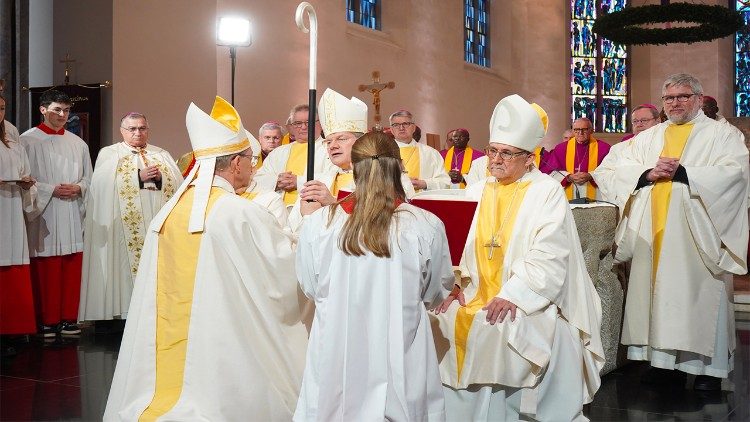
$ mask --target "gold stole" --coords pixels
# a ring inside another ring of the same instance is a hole
[[[194,198],[194,187],[190,186],[185,192],[165,222],[159,237],[156,289],[156,370],[154,395],[149,405],[140,416],[139,421],[154,421],[174,407],[180,397],[184,380],[185,364],[196,271],[202,233],[189,233],[188,226]],[[209,197],[206,214],[208,214],[218,198],[227,193],[221,188],[213,187]]]
[[[576,172],[575,166],[576,144],[575,138],[571,138],[567,141],[566,154],[566,171],[571,174]],[[591,136],[589,140],[588,157],[588,165],[587,172],[591,173],[598,166],[598,142]],[[592,200],[596,199],[596,189],[589,181],[587,184],[587,197]],[[565,188],[568,200],[573,199],[574,195],[573,194],[574,184],[572,183]]]
[[[262,153],[258,155],[258,161],[255,168],[258,170],[262,167],[263,161],[263,157]]]
[[[304,174],[307,163],[307,150],[308,142],[299,143],[301,142],[295,142],[291,148],[289,157],[284,170],[292,173],[297,176]],[[297,190],[289,192],[284,192],[283,197],[284,203],[287,205],[292,205],[296,202],[298,195]]]
[[[653,241],[652,272],[652,281],[655,282],[657,270],[670,201],[673,181],[659,181],[654,184],[651,194],[652,228]],[[694,124],[675,125],[671,124],[666,128],[664,136],[664,145],[660,156],[680,159]]]
[[[291,141],[289,132],[282,137],[282,139],[280,145],[285,145],[290,143]]]
[[[417,146],[408,146],[400,148],[400,155],[405,168],[410,178],[420,179],[420,155],[419,150]]]
[[[534,163],[536,168],[538,169],[540,165],[542,147],[536,147],[534,151]]]
[[[332,196],[336,199],[338,194],[341,189],[348,187],[353,183],[354,177],[353,173],[338,173],[335,178],[333,185],[333,189]]]
[[[468,174],[471,165],[473,154],[473,149],[469,147],[466,147],[463,156],[460,171],[462,175]],[[447,152],[444,161],[444,167],[446,172],[450,172],[453,168],[452,168],[454,152],[455,147],[451,147]],[[462,182],[460,184],[460,188],[465,188],[466,184]]]
[[[500,292],[502,285],[503,262],[518,211],[531,182],[514,182],[507,185],[501,185],[496,182],[488,182],[484,189],[478,213],[475,240],[475,252],[479,277],[478,287],[475,297],[464,307],[460,307],[457,312],[455,324],[455,342],[457,362],[458,378],[460,380],[464,362],[469,334],[475,315]],[[487,245],[503,224],[503,220],[506,222],[500,235],[498,251],[493,255],[492,261],[488,257],[488,249]]]

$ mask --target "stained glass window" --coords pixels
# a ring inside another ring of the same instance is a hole
[[[380,28],[380,5],[378,0],[346,0],[346,11],[347,21],[359,24],[368,28],[379,30]]]
[[[750,116],[750,0],[738,0],[735,2],[736,10],[743,14],[744,22],[744,26],[735,35],[735,111],[737,117]]]
[[[592,30],[594,21],[598,15],[621,10],[626,6],[626,0],[571,0],[570,42],[571,60],[571,121],[581,117],[588,117],[593,123],[596,131],[601,132],[622,133],[626,131],[628,122],[628,69],[629,65],[627,48],[596,35]]]
[[[464,21],[465,25],[464,29],[465,61],[471,63],[486,67],[490,67],[489,25],[489,4],[488,0],[464,0]]]

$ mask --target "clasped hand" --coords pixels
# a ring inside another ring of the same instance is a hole
[[[58,184],[54,189],[52,195],[57,198],[62,199],[75,199],[81,194],[81,187],[75,184]]]
[[[646,177],[649,182],[655,182],[661,180],[672,180],[680,164],[678,158],[660,157],[653,169],[650,170]]]
[[[152,165],[144,168],[139,171],[139,176],[141,181],[144,182],[155,180],[157,181],[161,180],[161,173],[156,165]]]
[[[592,176],[589,173],[585,172],[577,172],[568,175],[569,180],[575,184],[580,185],[584,184],[592,180]]]
[[[276,190],[282,190],[286,192],[291,192],[297,190],[297,177],[293,173],[289,172],[281,172],[278,177],[276,186]]]

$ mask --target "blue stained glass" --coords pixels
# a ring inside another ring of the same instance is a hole
[[[483,66],[489,67],[489,40],[487,36],[489,29],[489,19],[488,4],[487,0],[464,0],[465,52],[465,61]]]
[[[372,29],[378,29],[380,28],[378,8],[377,9],[378,0],[346,0],[346,17],[349,22],[356,23]]]
[[[575,58],[573,61],[573,65],[571,70],[573,94],[595,94],[597,89],[596,80],[596,75],[593,64],[589,58]]]
[[[604,97],[602,103],[602,126],[604,132],[615,133],[620,133],[625,132],[627,121],[627,105],[626,97]]]
[[[580,117],[587,117],[596,125],[596,96],[581,96],[573,95],[571,122]]]
[[[595,19],[596,17],[596,13],[595,0],[573,0],[572,9],[572,18]]]
[[[745,117],[750,116],[750,1],[746,0],[739,0],[735,2],[735,9],[742,14],[745,26],[735,33],[735,114],[739,117]]]

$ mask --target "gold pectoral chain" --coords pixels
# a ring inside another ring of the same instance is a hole
[[[501,235],[510,215],[512,207],[518,191],[520,187],[520,183],[517,181],[511,200],[507,208],[502,222],[498,230],[491,237],[490,241],[483,246],[489,248],[488,257],[489,261],[493,259],[494,248],[496,247],[500,248],[503,243],[499,243]],[[497,182],[493,188],[493,209],[495,204],[497,204],[496,197],[498,183]],[[496,225],[495,219],[497,214],[493,212],[492,225],[493,229]]]

